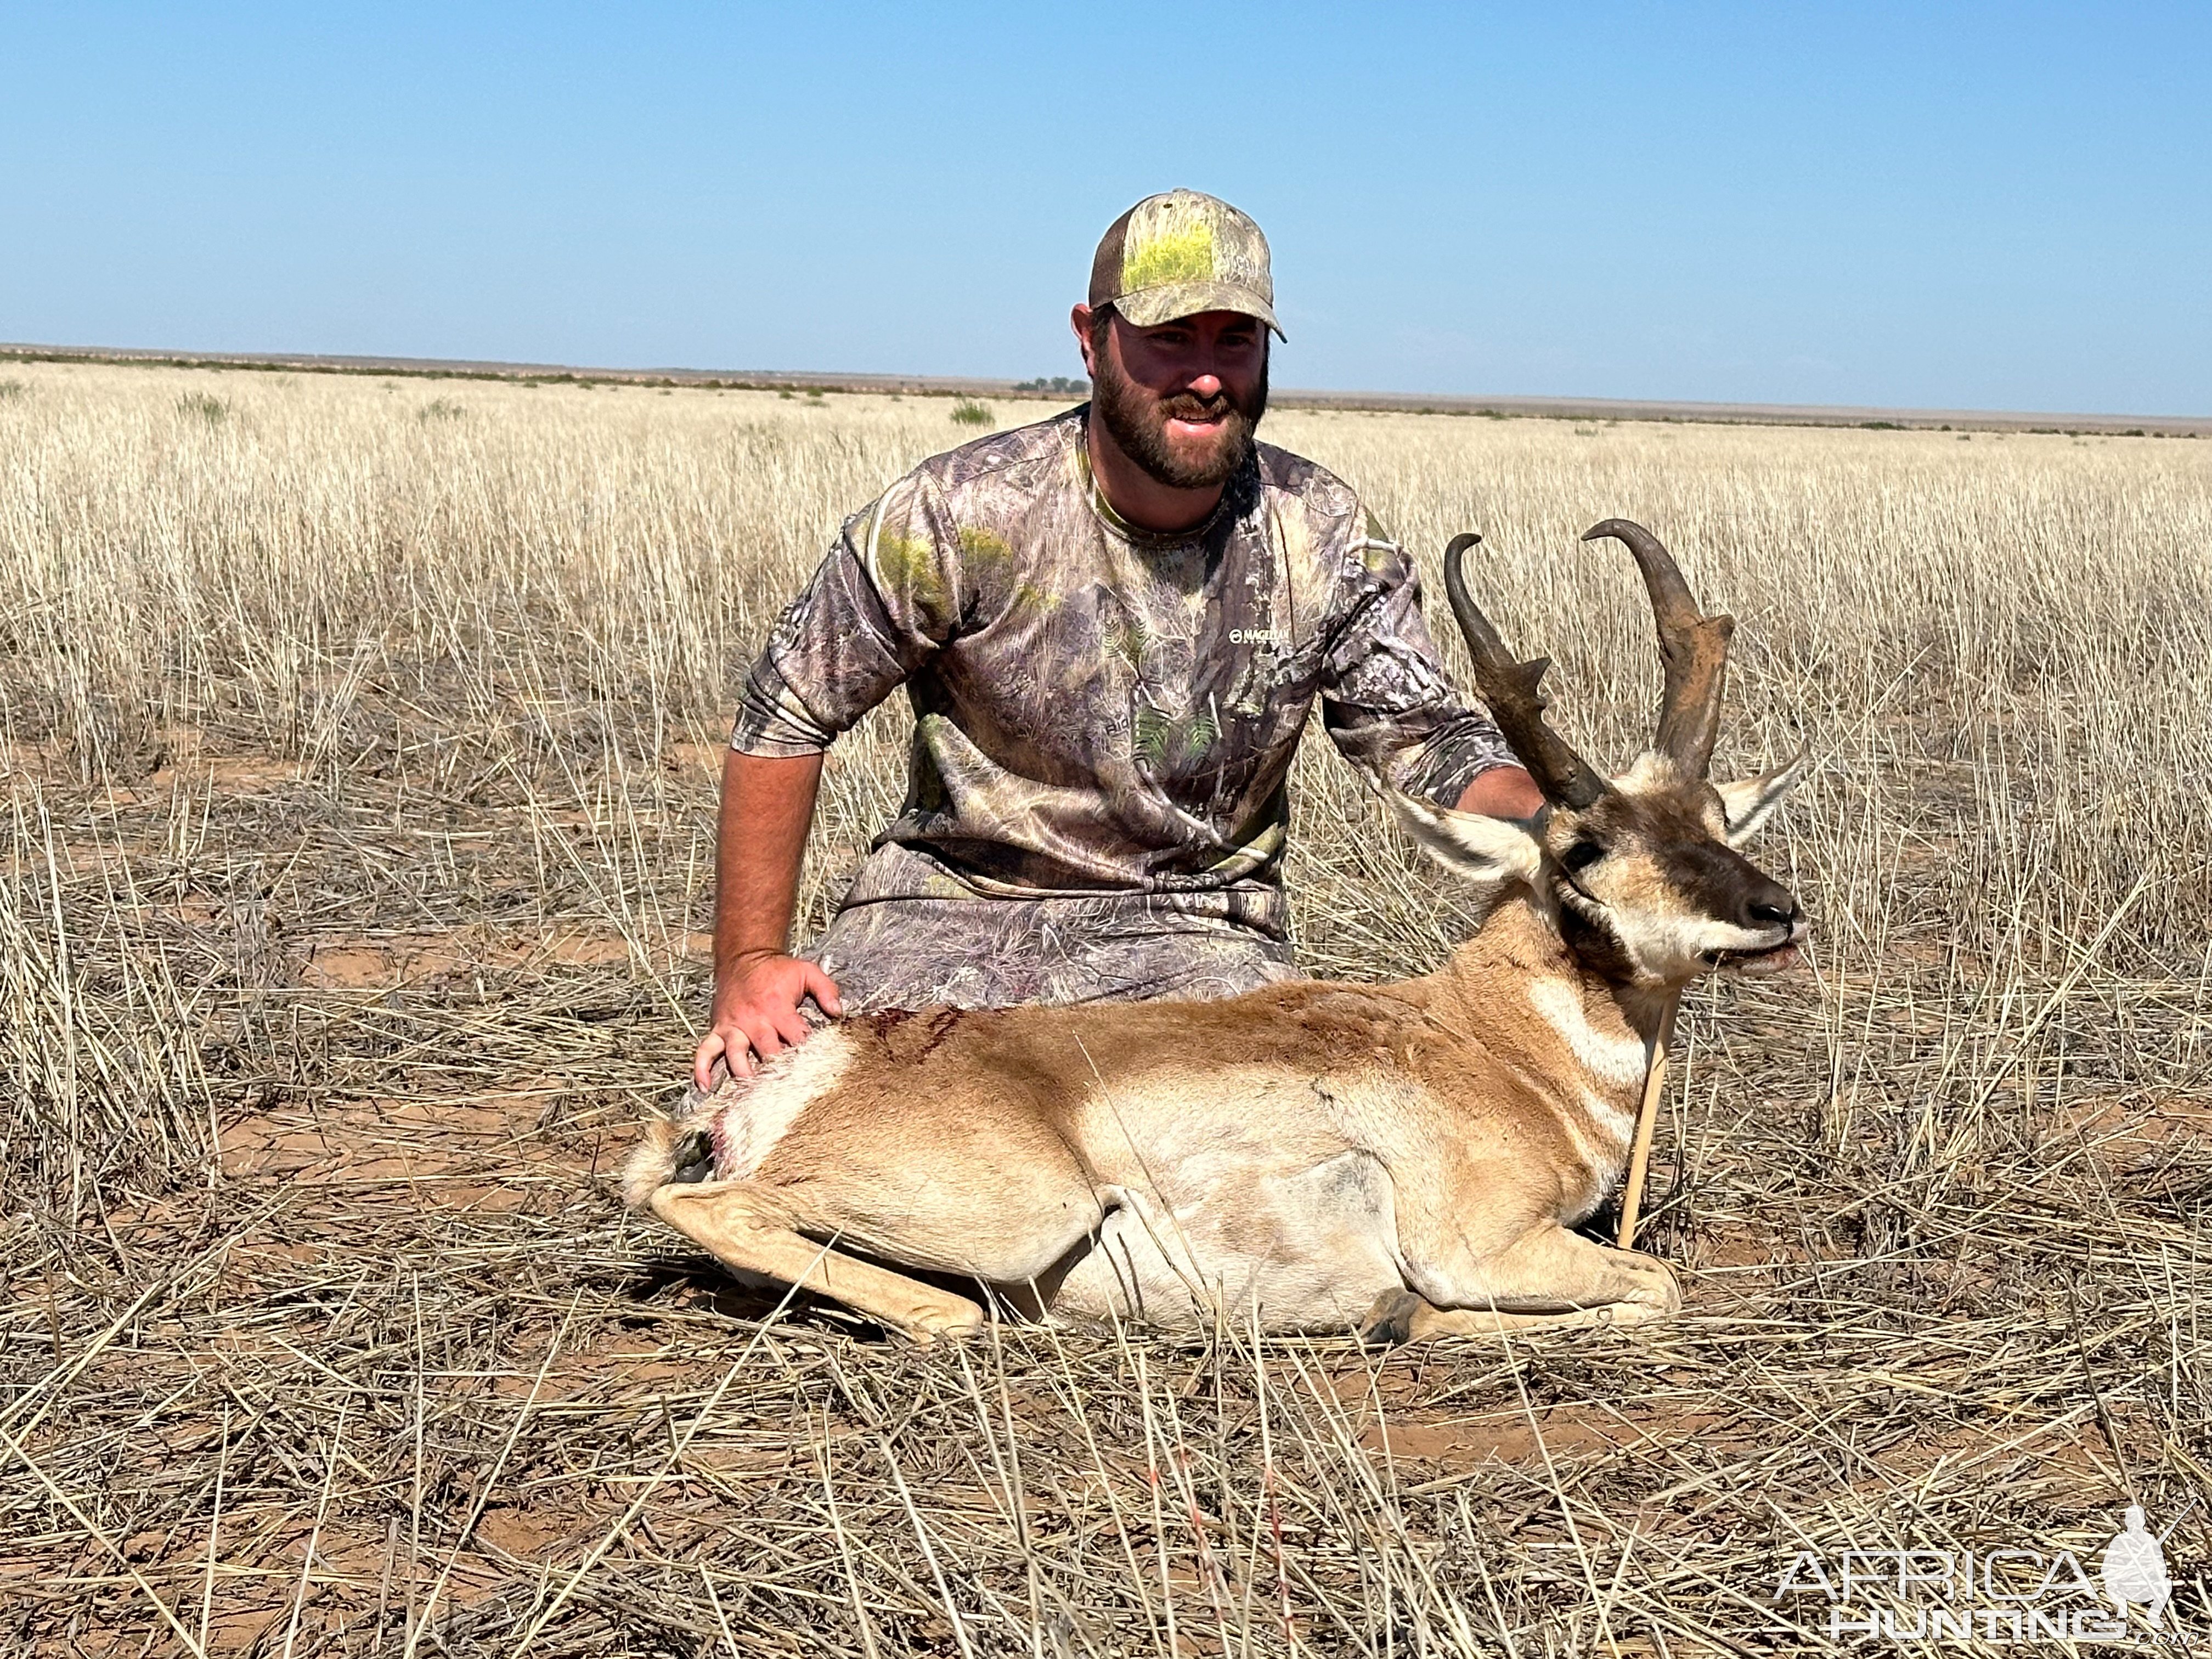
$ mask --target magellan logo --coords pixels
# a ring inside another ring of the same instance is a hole
[[[1233,644],[1280,644],[1285,642],[1288,630],[1279,628],[1232,628],[1229,633],[1229,640]]]

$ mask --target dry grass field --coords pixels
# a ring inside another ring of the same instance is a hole
[[[1648,1244],[1682,1268],[1690,1306],[1675,1325],[1365,1355],[1346,1342],[1079,1340],[1032,1328],[918,1354],[827,1309],[749,1299],[679,1239],[619,1212],[608,1176],[637,1119],[677,1085],[702,1012],[714,769],[742,664],[842,519],[917,458],[972,435],[942,401],[28,365],[0,368],[0,1644],[22,1654],[1067,1656],[1802,1653],[1831,1647],[1821,1596],[1772,1594],[1798,1551],[2072,1549],[2089,1569],[2132,1493],[2167,1538],[2188,1643],[2211,1634],[2209,1393],[2212,1174],[2212,442],[1284,413],[1268,435],[1337,467],[1430,562],[1452,530],[1486,533],[1481,594],[1516,644],[1557,656],[1559,720],[1595,757],[1626,764],[1657,701],[1648,616],[1625,556],[1573,538],[1613,514],[1650,523],[1741,626],[1723,768],[1814,746],[1819,771],[1764,844],[1816,922],[1809,969],[1695,995],[1656,1162]],[[1432,965],[1467,917],[1316,737],[1302,764],[1292,880],[1303,951],[1316,973],[1380,979]],[[903,708],[889,707],[834,753],[809,919],[900,793]],[[1979,1626],[1903,1650],[1997,1651]]]

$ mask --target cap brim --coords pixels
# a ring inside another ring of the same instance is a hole
[[[1136,327],[1151,327],[1210,311],[1231,311],[1255,318],[1282,339],[1287,339],[1268,301],[1254,289],[1241,283],[1218,281],[1164,283],[1117,297],[1111,301],[1116,312]]]

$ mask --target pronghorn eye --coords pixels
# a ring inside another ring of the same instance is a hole
[[[1576,872],[1586,868],[1605,856],[1606,848],[1599,843],[1586,840],[1574,842],[1561,855],[1561,864],[1569,872]]]

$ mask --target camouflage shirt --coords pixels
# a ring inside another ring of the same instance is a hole
[[[915,712],[908,799],[857,875],[842,908],[927,899],[1130,899],[1144,915],[1209,919],[1282,939],[1286,773],[1315,696],[1337,748],[1370,781],[1449,805],[1482,769],[1514,762],[1491,720],[1462,704],[1439,668],[1410,558],[1377,532],[1352,490],[1318,465],[1264,443],[1230,484],[1214,516],[1188,533],[1152,536],[1122,522],[1091,483],[1083,409],[980,440],[925,462],[849,521],[807,586],[783,613],[746,682],[731,743],[745,754],[787,757],[818,752],[902,684]]]

